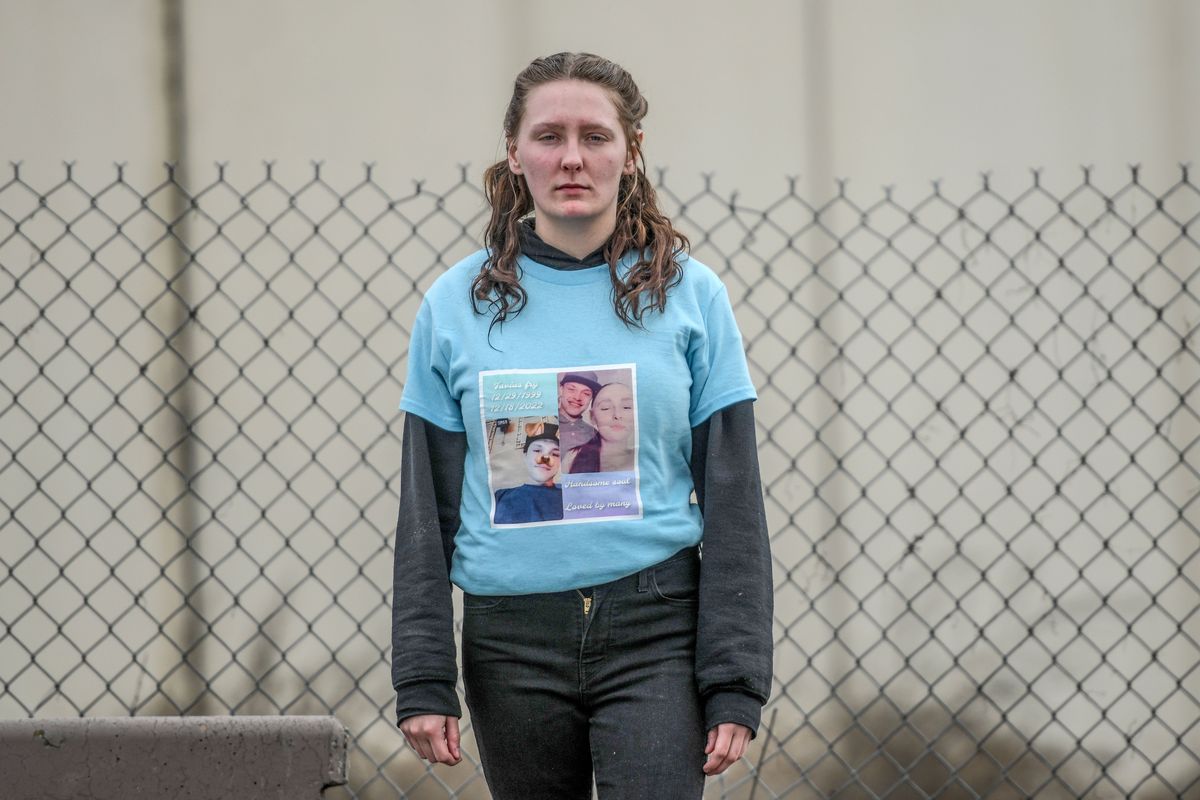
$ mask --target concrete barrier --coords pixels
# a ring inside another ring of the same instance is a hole
[[[347,783],[347,731],[335,718],[310,716],[230,717],[151,717],[0,720],[0,796],[8,800],[128,800],[132,798],[203,800],[232,798],[298,800],[321,797],[326,788]]]

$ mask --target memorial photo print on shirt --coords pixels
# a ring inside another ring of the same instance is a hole
[[[479,373],[482,423],[487,450],[489,488],[492,498],[492,524],[497,527],[542,525],[641,517],[635,364],[625,364],[529,370],[493,370]]]

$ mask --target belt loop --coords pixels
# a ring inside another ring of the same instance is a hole
[[[642,593],[648,591],[649,581],[649,576],[652,568],[646,568],[638,572],[638,579],[637,592]]]

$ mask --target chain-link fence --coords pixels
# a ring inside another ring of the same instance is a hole
[[[1133,168],[1105,183],[1087,169],[1051,189],[1036,172],[1004,190],[984,179],[955,195],[937,183],[902,200],[891,188],[856,199],[843,183],[816,203],[791,184],[775,203],[752,209],[704,184],[687,193],[658,175],[664,204],[730,289],[760,396],[756,413],[776,576],[776,686],[748,757],[710,785],[710,795],[730,798],[1200,797],[1200,357],[1200,192],[1185,167],[1153,186]],[[408,329],[424,290],[448,265],[477,247],[483,200],[468,175],[442,192],[387,187],[370,168],[337,179],[316,166],[288,176],[270,165],[237,175],[223,167],[193,182],[168,169],[150,183],[116,169],[86,180],[68,166],[49,179],[14,165],[0,182],[0,670],[0,716],[334,713],[353,731],[350,797],[487,797],[469,733],[460,767],[426,769],[395,732],[388,664],[391,549]]]

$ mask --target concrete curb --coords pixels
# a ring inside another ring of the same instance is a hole
[[[220,798],[275,798],[293,800],[322,797],[325,788],[346,784],[348,732],[333,716],[229,717],[151,717],[0,720],[0,792],[6,800],[123,800],[130,798],[205,800]]]

